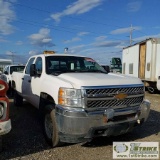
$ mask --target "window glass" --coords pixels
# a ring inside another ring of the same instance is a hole
[[[55,72],[93,72],[97,71],[102,72],[106,72],[103,67],[98,64],[97,62],[90,58],[84,57],[66,56],[50,56],[46,57],[46,72],[47,74],[51,74]]]
[[[39,74],[43,73],[42,72],[42,58],[40,57],[39,56],[36,60],[35,64],[38,75]]]
[[[12,74],[14,72],[22,72],[24,70],[25,66],[11,66],[10,69],[10,74]]]
[[[126,63],[123,63],[123,74],[125,74],[125,71]]]
[[[130,63],[129,66],[129,74],[133,74],[133,63]]]
[[[6,70],[8,73],[9,75],[9,65],[6,69]]]
[[[35,58],[31,58],[28,63],[26,67],[25,74],[29,74],[30,72],[30,65],[34,63],[33,62]]]
[[[150,71],[150,63],[147,63],[147,71]]]
[[[8,66],[6,67],[5,67],[3,72],[7,71],[8,75],[9,73],[9,66]]]

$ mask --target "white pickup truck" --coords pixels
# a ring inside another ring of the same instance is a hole
[[[5,67],[3,71],[3,75],[1,76],[5,77],[5,81],[8,83],[9,87],[8,93],[9,91],[11,93],[12,90],[11,89],[12,75],[13,72],[22,72],[24,70],[25,66],[26,65],[9,65]]]
[[[76,143],[90,141],[93,137],[102,136],[113,136],[126,133],[132,130],[136,125],[141,124],[147,120],[150,110],[150,102],[144,99],[144,87],[142,82],[140,79],[127,76],[120,74],[107,73],[102,67],[91,58],[81,56],[64,54],[42,54],[40,55],[32,56],[28,61],[23,73],[14,72],[12,76],[13,80],[13,87],[15,91],[14,100],[14,104],[18,106],[22,105],[24,99],[25,99],[38,109],[42,118],[44,134],[46,139],[53,147],[58,146],[61,142]]]

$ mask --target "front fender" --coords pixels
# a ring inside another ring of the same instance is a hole
[[[62,81],[63,80],[56,79],[56,77],[52,77],[54,78],[46,78],[46,79],[42,81],[42,83],[40,91],[44,93],[46,93],[51,96],[54,100],[57,105],[58,103],[58,92],[60,87],[70,88],[74,88],[73,87],[70,83]]]

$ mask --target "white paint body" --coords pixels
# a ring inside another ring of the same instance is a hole
[[[127,85],[131,85],[138,84],[136,85],[142,84],[141,79],[132,77],[121,74],[115,74],[111,73],[107,74],[101,73],[75,73],[77,72],[69,73],[65,73],[61,74],[58,76],[50,75],[46,74],[45,69],[46,66],[45,61],[45,56],[51,56],[49,55],[39,55],[35,56],[32,56],[36,58],[41,56],[43,65],[43,69],[42,73],[40,77],[30,77],[30,75],[25,73],[25,68],[23,73],[13,72],[12,77],[12,78],[16,85],[16,89],[23,97],[37,108],[39,107],[40,95],[42,92],[47,94],[51,96],[54,100],[57,105],[58,103],[58,92],[60,87],[72,88],[79,89],[83,86],[111,86],[118,85],[116,86]],[[54,54],[56,55],[50,55],[53,56],[69,56],[65,54],[63,55]],[[30,84],[28,81],[31,80]]]
[[[24,67],[24,65],[7,65],[4,69],[3,71],[4,74],[2,75],[6,76],[6,80],[9,85],[9,82],[13,81],[12,80],[12,74],[9,72],[11,72],[11,68],[14,67],[20,67],[20,66]],[[8,74],[5,74],[4,72],[7,71]]]

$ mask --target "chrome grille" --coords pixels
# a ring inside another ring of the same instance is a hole
[[[144,87],[142,86],[138,87],[132,87],[118,88],[111,88],[97,89],[86,89],[86,95],[88,96],[96,94],[96,95],[99,94],[110,94],[108,95],[113,94],[117,94],[118,92],[122,92],[132,94],[137,94],[144,93]]]
[[[84,87],[83,86],[84,95],[85,107],[89,109],[102,108],[110,108],[108,107],[117,108],[123,108],[129,106],[134,106],[139,105],[142,103],[144,96],[144,87],[141,85],[133,85],[131,86],[124,86],[100,87],[101,88],[95,87],[90,88]],[[120,100],[115,98],[115,96],[120,93],[124,93],[128,95],[126,98]]]
[[[116,108],[114,107],[119,108],[121,106],[126,106],[126,108],[129,104],[131,106],[137,104],[137,105],[141,103],[143,100],[143,96],[140,97],[128,98],[127,98],[123,100],[119,100],[115,99],[111,100],[88,100],[87,103],[87,108],[97,108],[95,107],[100,108],[107,108],[111,107]]]

